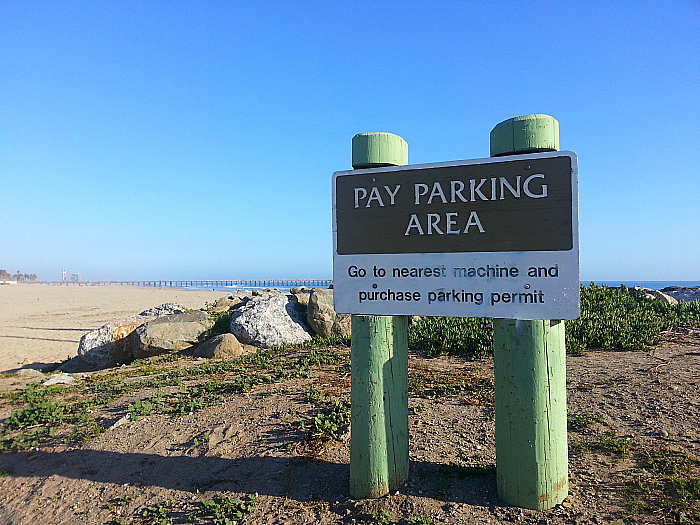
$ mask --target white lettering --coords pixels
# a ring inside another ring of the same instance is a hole
[[[400,187],[400,185],[396,185],[396,186],[393,192],[392,192],[388,186],[384,186],[384,188],[387,192],[389,194],[390,200],[390,205],[395,205],[395,197]]]
[[[415,227],[418,231],[419,235],[424,235],[424,232],[416,214],[412,214],[410,219],[409,222],[408,226],[404,235],[406,236],[410,235],[410,230]]]
[[[470,215],[466,225],[463,231],[465,234],[469,233],[470,226],[477,226],[481,234],[482,233],[486,233],[482,226],[476,211],[471,211]]]
[[[454,212],[450,212],[452,213],[446,213],[446,218],[447,226],[446,230],[447,234],[460,234],[460,230],[454,230],[453,231],[452,226],[456,225],[456,221],[452,218],[458,216],[458,213]]]
[[[508,182],[505,177],[499,177],[500,183],[500,200],[504,200],[504,187],[507,187],[511,194],[516,198],[520,198],[520,181],[521,177],[519,174],[516,178],[516,188],[514,189]]]
[[[420,202],[420,196],[427,194],[428,190],[429,189],[427,185],[422,183],[415,183],[414,186],[415,201],[414,204],[419,206]],[[422,189],[424,191],[419,191]]]
[[[365,207],[368,208],[370,207],[372,201],[375,200],[379,203],[380,207],[384,207],[384,204],[381,198],[379,191],[377,187],[372,187],[369,198]]]
[[[523,190],[526,195],[532,198],[542,198],[547,197],[547,184],[542,184],[541,188],[542,190],[541,194],[536,194],[532,193],[529,189],[529,185],[530,181],[534,178],[540,178],[544,179],[546,175],[542,174],[534,174],[525,179],[523,186]]]
[[[355,208],[359,208],[359,199],[363,199],[367,196],[367,192],[364,188],[360,187],[358,188],[354,188],[355,202]]]
[[[439,196],[443,204],[447,204],[447,201],[441,187],[439,182],[435,182],[433,186],[433,189],[431,193],[427,202],[428,205],[432,204],[432,201],[435,196]]]
[[[489,200],[480,190],[481,186],[485,183],[487,179],[481,179],[477,187],[476,180],[471,178],[470,182],[471,200],[474,201],[476,200],[475,194],[478,194],[483,201]]]
[[[463,182],[458,180],[452,180],[451,183],[451,202],[454,203],[456,202],[455,197],[457,197],[463,202],[468,202],[468,200],[463,196],[461,192],[463,191],[465,186]]]
[[[443,234],[445,233],[439,229],[438,224],[440,220],[440,215],[431,213],[427,215],[428,220],[427,231],[427,235],[432,235],[433,228],[438,234]]]

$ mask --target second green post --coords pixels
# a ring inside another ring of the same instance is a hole
[[[530,320],[494,319],[495,416],[496,430],[497,488],[499,497],[508,503],[530,509],[548,509],[562,502],[568,496],[568,445],[567,441],[565,339],[564,320]],[[559,150],[559,124],[549,115],[527,115],[506,120],[494,127],[490,135],[491,156],[498,156]]]

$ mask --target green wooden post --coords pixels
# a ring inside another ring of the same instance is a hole
[[[355,498],[377,498],[402,485],[407,478],[409,461],[408,448],[408,361],[407,341],[408,320],[406,316],[386,316],[352,315],[351,368],[351,436],[350,493]],[[352,164],[355,169],[408,164],[408,145],[401,137],[388,133],[362,133],[352,138]]]
[[[499,497],[509,504],[531,509],[548,509],[560,503],[568,496],[568,456],[566,402],[565,336],[563,320],[528,320],[494,319],[495,406],[497,475],[497,488]],[[507,120],[495,126],[490,135],[490,156],[497,156],[559,150],[559,126],[555,119],[546,115],[528,115]]]

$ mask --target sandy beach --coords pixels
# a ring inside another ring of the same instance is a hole
[[[10,371],[29,365],[35,368],[76,356],[79,342],[82,335],[111,321],[139,313],[148,308],[168,302],[179,303],[188,308],[198,309],[220,297],[225,296],[227,292],[122,286],[89,286],[32,284],[0,285],[0,371]]]

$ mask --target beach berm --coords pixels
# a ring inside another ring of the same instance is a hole
[[[187,290],[170,288],[154,288],[130,286],[96,286],[54,285],[38,283],[26,284],[21,283],[11,286],[0,286],[0,371],[14,370],[27,365],[37,367],[75,357],[81,336],[109,322],[136,314],[147,309],[163,303],[178,303],[190,309],[201,309],[206,302],[213,302],[225,293],[218,291]]]

